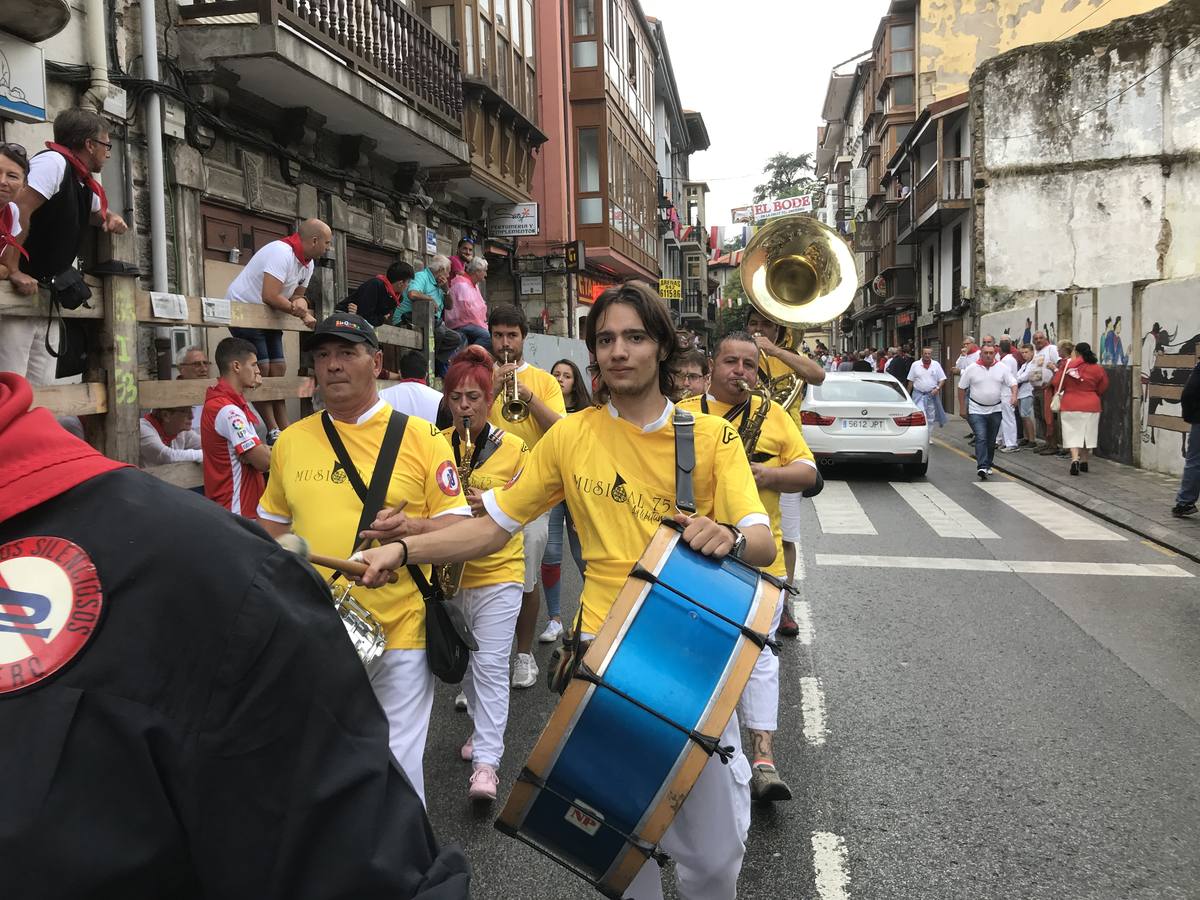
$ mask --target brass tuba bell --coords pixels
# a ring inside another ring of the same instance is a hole
[[[759,229],[744,249],[740,271],[740,278],[750,304],[768,319],[788,329],[810,324],[823,324],[841,316],[852,302],[858,288],[858,276],[851,247],[837,231],[806,215],[794,215],[773,219]],[[803,381],[791,374],[774,379],[767,388],[774,401],[787,410],[802,392]]]

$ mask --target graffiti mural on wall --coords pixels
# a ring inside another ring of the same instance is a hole
[[[1179,340],[1179,326],[1170,332],[1158,322],[1154,322],[1150,329],[1142,338],[1142,360],[1141,375],[1142,397],[1142,419],[1141,438],[1144,443],[1158,444],[1161,430],[1178,435],[1181,457],[1185,452],[1186,429],[1180,428],[1163,429],[1152,424],[1151,417],[1158,415],[1179,417],[1179,399],[1168,394],[1174,394],[1186,384],[1194,363],[1187,360],[1200,352],[1200,331]],[[1163,364],[1164,358],[1184,357],[1184,364]]]

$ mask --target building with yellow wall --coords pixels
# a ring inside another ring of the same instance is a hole
[[[917,4],[918,113],[931,103],[966,92],[970,77],[980,63],[1011,49],[1032,44],[1059,40],[1083,31],[1101,27],[1116,19],[1143,13],[1164,5],[1164,0],[1005,0],[924,0]]]

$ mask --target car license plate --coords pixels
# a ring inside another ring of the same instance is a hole
[[[853,419],[842,418],[843,430],[883,430],[884,420],[877,418]]]

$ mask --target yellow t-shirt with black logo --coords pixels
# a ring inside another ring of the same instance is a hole
[[[290,525],[293,531],[306,540],[312,553],[344,558],[350,555],[363,505],[336,458],[322,425],[322,414],[314,414],[284,429],[272,450],[269,482],[259,504],[259,518]],[[432,518],[447,514],[470,514],[461,491],[449,444],[436,427],[421,418],[409,417],[383,506],[394,507],[406,499],[405,515],[415,518]],[[354,597],[377,617],[387,633],[387,649],[420,649],[425,647],[424,601],[406,570],[399,570],[399,582],[376,589],[354,588]],[[337,421],[333,423],[365,486],[369,485],[392,408],[381,400],[355,424]],[[333,572],[317,566],[322,576],[328,578]]]
[[[800,459],[816,469],[816,461],[799,428],[787,413],[777,404],[772,404],[762,425],[751,461],[769,467],[782,467]],[[780,493],[774,490],[760,489],[758,493],[769,514],[771,527],[777,550],[775,561],[765,571],[780,577],[786,577],[786,567],[782,551],[783,540],[781,526]],[[732,405],[707,397],[708,412],[713,416],[724,417]],[[681,401],[680,405],[700,417],[702,413],[701,397],[697,396]],[[760,406],[760,398],[752,397],[751,419]],[[737,425],[742,421],[739,413],[732,424]]]
[[[522,440],[502,429],[491,427],[486,440],[496,446],[478,467],[472,470],[467,486],[483,491],[504,487],[522,468],[530,452]],[[518,531],[502,549],[484,558],[466,563],[461,583],[463,588],[470,588],[509,583],[524,584],[523,533]],[[454,429],[450,427],[441,432],[448,442],[452,442]]]
[[[597,634],[635,562],[640,558],[662,518],[675,514],[675,447],[670,403],[660,420],[643,429],[617,417],[612,406],[591,407],[574,414],[555,425],[530,453],[525,467],[513,483],[483,496],[487,510],[510,533],[564,499],[576,528],[587,565],[582,596],[584,633]],[[713,416],[696,416],[694,491],[698,514],[741,527],[769,523],[738,436],[728,424]]]
[[[566,413],[565,403],[559,383],[553,375],[528,363],[523,363],[517,370],[517,381],[528,387],[533,395],[561,417],[565,417]],[[545,433],[531,412],[523,422],[508,422],[502,416],[503,398],[498,390],[489,417],[489,423],[514,435],[524,442],[526,446],[532,450]]]

